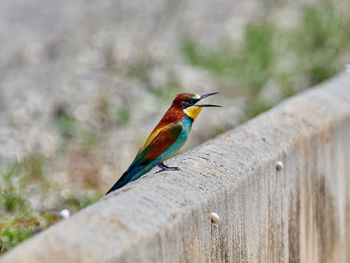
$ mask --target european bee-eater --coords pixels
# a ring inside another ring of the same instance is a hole
[[[169,167],[162,163],[177,152],[187,139],[193,122],[201,111],[203,107],[221,107],[217,105],[207,104],[195,104],[202,99],[217,94],[217,92],[203,95],[199,95],[187,93],[178,94],[173,101],[171,106],[149,136],[144,145],[139,150],[134,160],[128,169],[106,194],[118,189],[139,178],[157,165],[161,170],[159,172],[166,170],[178,170],[178,167]]]

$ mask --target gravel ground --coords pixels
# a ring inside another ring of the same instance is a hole
[[[239,38],[242,27],[258,9],[255,1],[239,1],[235,3],[223,0],[219,2],[209,1],[153,1],[151,6],[148,1],[105,1],[101,2],[89,1],[17,1],[2,1],[0,11],[0,37],[2,45],[0,52],[0,93],[1,99],[0,160],[2,164],[22,159],[29,154],[37,153],[55,159],[59,170],[69,171],[68,167],[78,165],[76,152],[72,149],[66,150],[70,154],[58,157],[57,152],[66,139],[58,130],[56,124],[57,114],[63,113],[72,116],[101,135],[102,139],[87,150],[90,159],[94,159],[94,166],[98,164],[106,174],[104,182],[110,181],[111,172],[118,174],[128,166],[136,151],[168,106],[175,94],[180,91],[187,91],[201,93],[218,89],[213,84],[210,76],[203,71],[186,66],[178,51],[179,40],[186,35],[191,35],[202,41],[213,44],[224,37]],[[204,112],[194,126],[194,130],[187,147],[191,147],[212,136],[221,127],[231,127],[238,122],[242,100],[228,98],[223,94],[214,101],[224,105],[225,109]],[[151,61],[155,64],[150,71],[149,78],[145,81],[127,76],[129,68],[144,61]],[[153,89],[167,81],[170,75],[175,75],[181,85],[180,89],[168,89],[160,100],[154,94]],[[128,123],[119,123],[115,118],[116,112],[127,107]],[[94,176],[103,176],[103,171]]]
[[[33,154],[43,155],[51,161],[50,176],[60,184],[73,189],[91,185],[104,192],[131,162],[136,152],[168,107],[176,93],[184,91],[199,93],[221,90],[221,94],[210,101],[223,105],[223,109],[210,109],[203,111],[194,125],[192,133],[184,150],[194,146],[238,124],[242,116],[244,98],[235,96],[229,87],[219,86],[208,72],[187,65],[180,53],[179,44],[187,35],[208,46],[214,46],[224,40],[239,42],[245,25],[261,15],[263,10],[273,5],[274,1],[239,0],[235,1],[224,0],[216,1],[203,0],[187,1],[126,1],[89,1],[5,0],[0,3],[0,37],[1,41],[0,60],[0,165],[6,165],[16,160],[20,161]]]

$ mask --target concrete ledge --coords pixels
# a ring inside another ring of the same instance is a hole
[[[169,165],[176,164],[183,169],[178,172],[151,174],[127,186],[22,244],[1,258],[1,262],[197,262],[350,262],[350,74],[343,74],[315,88],[286,101],[263,115],[196,148],[169,161]],[[218,224],[211,223],[211,212],[217,213],[220,218]]]

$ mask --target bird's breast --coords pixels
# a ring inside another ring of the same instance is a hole
[[[181,145],[184,144],[187,139],[191,129],[193,121],[192,119],[185,115],[184,116],[182,122],[181,120],[181,124],[183,128],[183,129],[178,139],[178,140]]]
[[[174,155],[183,145],[186,141],[190,132],[192,126],[192,122],[193,122],[189,117],[185,116],[184,117],[180,123],[181,124],[183,128],[180,134],[176,140],[160,157],[163,160],[167,159]]]
[[[190,131],[192,126],[193,121],[194,120],[188,117],[189,116],[184,115],[183,120],[182,118],[181,124],[183,127],[183,132],[187,133],[187,136]]]

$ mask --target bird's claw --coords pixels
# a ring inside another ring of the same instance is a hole
[[[163,171],[176,171],[181,169],[178,167],[171,167],[167,166],[163,163],[162,162],[158,164],[158,167],[161,168],[160,170],[155,173],[159,173]]]
[[[174,171],[181,170],[179,167],[168,167],[166,170]]]
[[[166,168],[164,170],[164,168],[157,171],[154,173],[159,173],[165,171],[175,171],[182,170],[178,167],[170,167]]]

